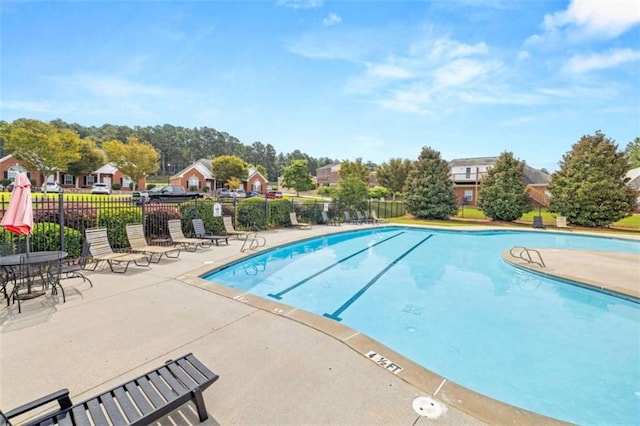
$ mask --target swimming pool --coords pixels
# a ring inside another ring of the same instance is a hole
[[[207,274],[205,279],[332,318],[368,335],[432,371],[475,391],[517,406],[566,421],[582,424],[633,424],[640,418],[640,353],[638,333],[640,329],[640,304],[529,273],[505,264],[500,253],[514,246],[587,249],[639,253],[640,243],[621,240],[542,232],[518,232],[510,231],[474,232],[388,227],[326,236],[272,250]]]

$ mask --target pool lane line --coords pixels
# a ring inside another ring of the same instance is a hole
[[[387,272],[402,259],[433,236],[435,234],[429,234],[428,236],[416,244],[393,261],[388,265],[366,284],[348,300],[334,312],[330,314],[326,313],[322,316],[338,321],[343,320],[338,316],[347,309]]]
[[[268,296],[276,299],[281,300],[283,295],[296,288],[302,285],[308,281],[316,277],[338,265],[364,252],[369,250],[371,248],[390,240],[401,235],[405,233],[405,231],[402,231],[376,243],[372,245],[358,251],[346,257],[341,259],[304,279],[277,293],[269,293]]]

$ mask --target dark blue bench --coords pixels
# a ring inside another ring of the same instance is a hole
[[[194,402],[201,422],[208,418],[202,392],[218,379],[218,375],[212,372],[192,355],[188,354],[176,360],[167,361],[163,366],[128,382],[78,404],[72,404],[67,388],[16,408],[5,413],[0,413],[0,425],[5,423],[10,425],[10,419],[47,404],[57,401],[60,409],[34,420],[27,421],[26,425],[97,425],[147,425],[165,416],[189,401]]]

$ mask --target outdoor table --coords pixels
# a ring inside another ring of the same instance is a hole
[[[66,251],[40,251],[16,254],[0,257],[0,266],[6,273],[5,281],[2,286],[5,287],[11,279],[14,283],[14,288],[12,292],[14,299],[27,299],[45,294],[42,292],[34,292],[32,287],[36,278],[39,276],[43,279],[43,287],[47,287],[51,284],[53,288],[52,292],[55,293],[55,287],[59,285],[59,274],[61,262],[68,254]],[[27,289],[26,294],[17,294],[21,285],[21,280],[26,281]],[[10,298],[7,294],[5,288],[5,297]]]

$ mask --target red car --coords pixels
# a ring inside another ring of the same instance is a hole
[[[279,191],[270,191],[266,193],[267,198],[271,199],[282,198],[283,196],[281,192]]]

